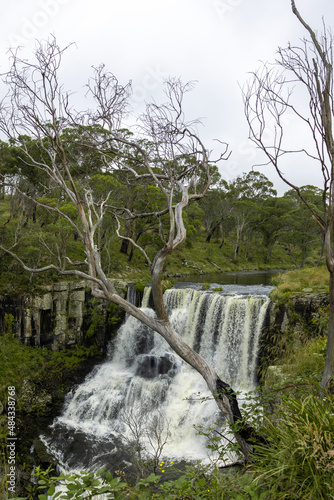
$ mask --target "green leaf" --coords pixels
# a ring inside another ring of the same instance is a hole
[[[161,476],[155,475],[153,472],[151,475],[146,478],[141,480],[141,483],[144,484],[154,483],[158,482]]]
[[[55,490],[55,484],[51,484],[51,485],[48,490],[47,494],[48,496],[52,496],[54,494]]]
[[[114,478],[113,477],[110,471],[107,471],[105,475],[105,481],[109,482],[110,481]]]
[[[78,487],[77,485],[73,483],[71,483],[67,484],[67,486],[68,490],[72,491],[77,489]]]
[[[53,499],[59,498],[63,493],[64,492],[60,491],[58,492],[54,495]]]
[[[199,479],[196,483],[195,482],[197,488],[201,488],[205,486],[206,482],[206,479],[204,478]]]
[[[96,475],[99,476],[103,475],[103,473],[104,473],[106,469],[104,468],[102,468],[96,472]]]
[[[96,479],[91,481],[91,486],[99,486],[101,482],[100,480]]]

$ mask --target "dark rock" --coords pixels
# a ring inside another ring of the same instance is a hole
[[[33,442],[33,453],[36,458],[38,463],[43,467],[46,468],[51,464],[52,464],[56,465],[53,456],[48,452],[47,448],[43,442],[38,438],[36,438]]]
[[[172,356],[168,355],[163,356],[159,357],[152,355],[141,355],[138,360],[136,375],[149,379],[157,378],[160,375],[173,375],[176,369],[176,364]]]
[[[290,297],[293,307],[295,313],[301,316],[304,321],[309,322],[313,319],[314,315],[318,312],[319,308],[329,303],[329,299],[328,295],[321,293],[308,293],[306,294],[301,294],[295,295]]]
[[[101,300],[93,299],[88,281],[66,281],[43,287],[39,294],[16,297],[4,296],[0,297],[0,332],[12,333],[26,345],[31,346],[44,347],[51,350],[57,351],[73,345],[97,345],[101,352],[105,352],[108,343],[124,318],[124,314],[120,312],[110,311],[109,302]],[[126,296],[126,282],[118,282],[114,284],[119,288],[122,295]],[[92,330],[92,319],[97,323]],[[96,322],[96,316],[99,316],[100,321]],[[91,334],[86,335],[89,329]]]
[[[329,298],[327,294],[323,293],[302,293],[291,296],[288,303],[278,304],[272,301],[269,306],[267,315],[260,340],[258,359],[258,378],[261,382],[263,370],[264,372],[267,366],[272,364],[274,360],[280,352],[284,351],[287,337],[290,333],[296,333],[302,330],[307,330],[310,336],[317,335],[317,330],[312,321],[318,314],[319,308],[329,303]]]

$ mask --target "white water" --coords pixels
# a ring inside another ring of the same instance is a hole
[[[63,415],[54,422],[50,435],[43,439],[65,469],[93,469],[104,466],[113,470],[122,460],[118,454],[121,448],[122,436],[130,439],[130,431],[125,422],[124,412],[139,423],[156,416],[163,416],[164,423],[168,422],[169,437],[163,453],[172,460],[188,460],[205,459],[207,452],[204,438],[196,435],[194,424],[206,427],[213,426],[219,417],[214,400],[201,401],[200,397],[210,396],[204,381],[197,373],[176,356],[164,340],[132,317],[127,317],[117,336],[112,354],[106,362],[93,370],[90,376],[68,398]],[[269,300],[267,296],[228,296],[218,293],[203,292],[192,289],[172,289],[165,292],[165,301],[172,324],[184,340],[215,366],[219,376],[236,390],[249,391],[255,389],[255,376],[259,337]],[[142,300],[146,314],[155,314],[148,307],[149,296],[147,291]]]

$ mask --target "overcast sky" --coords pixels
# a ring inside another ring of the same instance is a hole
[[[151,95],[159,99],[162,80],[170,76],[180,77],[184,83],[194,79],[197,83],[195,89],[189,97],[186,110],[189,118],[202,117],[203,125],[200,131],[209,147],[215,147],[212,139],[216,138],[229,143],[232,153],[230,159],[221,165],[222,176],[228,180],[249,171],[256,159],[247,139],[248,131],[244,116],[240,87],[247,81],[248,73],[257,69],[261,61],[273,61],[278,46],[286,46],[287,42],[295,43],[306,34],[291,11],[290,0],[49,0],[15,0],[2,9],[0,37],[0,73],[8,70],[8,47],[24,46],[25,56],[33,51],[37,40],[44,40],[51,34],[56,36],[58,44],[63,47],[74,41],[63,60],[63,74],[66,88],[84,94],[83,87],[92,73],[91,67],[103,63],[123,84],[132,79],[133,89],[133,108],[138,112]],[[334,0],[296,0],[297,6],[305,19],[315,29],[322,29],[322,15],[329,26],[334,24]],[[291,168],[291,180],[300,184],[321,184],[320,173],[315,169],[296,165]],[[280,183],[271,166],[260,169],[274,183],[280,194],[288,189]]]

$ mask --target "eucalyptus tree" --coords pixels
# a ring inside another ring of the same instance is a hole
[[[16,164],[16,159],[13,153],[13,148],[8,143],[4,141],[0,141],[0,170],[1,174],[0,181],[0,199],[4,199],[6,191],[6,179],[8,178],[12,179],[16,175],[17,171]]]
[[[0,129],[28,159],[28,163],[42,175],[44,188],[61,190],[63,199],[76,208],[75,218],[60,206],[52,206],[34,198],[37,206],[63,218],[77,234],[85,252],[85,259],[78,263],[67,257],[65,269],[54,263],[40,267],[30,267],[15,254],[15,248],[0,247],[19,262],[23,268],[35,274],[52,269],[64,276],[73,275],[90,281],[93,296],[114,303],[162,336],[175,352],[204,378],[222,413],[231,424],[242,420],[234,392],[228,384],[221,380],[214,367],[186,344],[170,323],[163,299],[161,277],[168,256],[186,240],[186,234],[183,213],[189,202],[203,198],[210,187],[212,159],[197,132],[198,121],[186,121],[183,110],[184,99],[193,86],[172,78],[164,84],[166,100],[163,104],[149,103],[130,136],[124,129],[125,120],[129,111],[130,84],[122,86],[115,77],[102,66],[95,68],[93,77],[88,84],[88,94],[95,104],[89,111],[77,113],[70,106],[70,93],[65,91],[58,78],[58,72],[64,53],[53,38],[48,43],[38,45],[33,62],[20,59],[18,52],[12,52],[12,65],[5,78],[9,95],[1,102]],[[117,293],[113,281],[103,268],[97,234],[106,216],[112,211],[117,223],[116,231],[119,236],[129,240],[143,255],[149,267],[156,317],[151,317]],[[82,128],[80,144],[100,157],[105,171],[119,176],[120,182],[133,186],[142,182],[159,189],[165,205],[141,214],[127,208],[113,205],[112,193],[108,191],[104,197],[94,198],[94,194],[87,183],[77,184],[73,174],[73,166],[79,162],[68,151],[63,136],[65,129],[73,126]],[[121,213],[129,219],[153,218],[157,220],[161,237],[161,247],[153,257],[129,236],[122,235]],[[248,440],[248,431],[244,427],[234,433],[246,459],[252,447]],[[35,156],[19,138],[24,134],[32,138],[42,153]],[[97,126],[103,128],[103,134],[95,134]],[[168,215],[168,232],[164,219]],[[27,200],[34,197],[25,193]]]
[[[203,220],[207,232],[206,242],[210,244],[211,238],[220,227],[222,235],[222,242],[220,246],[223,246],[223,223],[231,216],[233,209],[233,205],[229,196],[228,195],[228,183],[223,180],[214,188],[208,194],[201,202],[201,207],[204,213]]]
[[[273,187],[273,183],[263,174],[257,171],[250,171],[230,182],[229,187],[229,197],[232,203],[233,211],[232,215],[234,224],[233,224],[235,236],[233,260],[237,259],[239,254],[240,248],[244,238],[248,235],[250,241],[257,226],[260,209],[265,200],[277,194]],[[250,246],[248,241],[246,248]]]
[[[296,47],[290,44],[285,48],[279,48],[276,63],[272,66],[265,65],[254,74],[244,91],[244,104],[246,118],[248,122],[250,138],[264,154],[268,162],[274,166],[280,178],[293,190],[309,210],[321,229],[325,243],[326,262],[330,278],[330,312],[326,362],[321,384],[323,388],[331,385],[334,372],[334,250],[333,246],[334,226],[334,146],[333,123],[334,106],[333,85],[333,36],[324,24],[323,33],[317,33],[303,18],[297,8],[295,1],[291,0],[292,11],[308,34]],[[293,168],[302,168],[307,162],[318,170],[322,185],[322,206],[320,210],[309,202],[300,188],[289,176],[287,157],[294,157]]]
[[[215,186],[201,202],[201,206],[204,211],[204,215],[203,220],[205,224],[207,235],[206,242],[209,243],[214,233],[220,225],[223,230],[223,225],[227,219],[234,219],[229,225],[233,228],[234,233],[234,253],[233,260],[237,259],[240,247],[245,234],[248,230],[250,233],[260,206],[269,196],[276,196],[276,192],[273,188],[272,182],[262,173],[255,171],[250,171],[229,182],[222,180]],[[224,241],[222,237],[222,246]]]
[[[285,237],[287,223],[286,218],[295,207],[292,199],[284,197],[270,197],[266,199],[260,207],[258,223],[257,226],[263,240],[262,245],[264,249],[264,262],[268,265],[273,250],[276,244],[282,244],[282,238],[286,238]]]
[[[299,267],[304,267],[307,257],[313,252],[314,254],[321,247],[319,259],[321,259],[324,241],[320,227],[316,223],[308,207],[301,200],[294,189],[288,191],[284,194],[284,198],[292,203],[290,210],[282,217],[285,219],[285,230],[279,240],[287,242],[296,249],[299,255]],[[322,193],[320,189],[314,186],[308,185],[300,187],[300,191],[303,197],[314,211],[321,213],[322,209]]]

